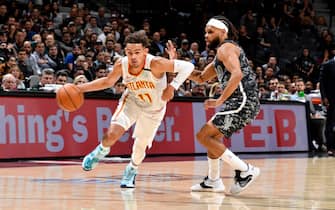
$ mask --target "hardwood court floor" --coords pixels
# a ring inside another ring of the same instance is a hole
[[[249,162],[260,167],[262,172],[258,180],[245,191],[237,196],[226,195],[222,193],[191,193],[189,189],[191,185],[199,182],[207,172],[206,158],[181,158],[181,161],[169,161],[150,158],[157,161],[144,162],[141,166],[137,179],[137,188],[133,190],[120,190],[119,183],[123,170],[127,163],[117,163],[103,162],[94,170],[86,173],[82,170],[79,161],[38,161],[0,162],[0,210],[21,210],[25,209],[34,210],[111,210],[207,210],[231,209],[246,210],[258,210],[269,209],[273,210],[290,209],[306,209],[310,210],[323,209],[335,209],[335,159],[327,157],[320,158],[294,157],[278,158],[247,159]],[[227,165],[223,165],[222,174],[223,181],[228,189],[232,181],[233,172]]]

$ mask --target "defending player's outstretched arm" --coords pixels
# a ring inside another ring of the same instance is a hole
[[[214,63],[211,63],[207,65],[203,71],[194,70],[189,77],[189,79],[194,81],[198,83],[204,83],[212,79],[216,76],[216,72],[214,67]]]

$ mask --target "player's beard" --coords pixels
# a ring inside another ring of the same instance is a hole
[[[217,37],[210,42],[208,44],[209,49],[215,49],[213,50],[217,49],[217,48],[221,43],[220,39],[219,38],[219,37]]]

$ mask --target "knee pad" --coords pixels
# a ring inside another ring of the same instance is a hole
[[[146,153],[147,144],[147,140],[143,139],[136,138],[133,145],[131,158],[133,163],[136,165],[137,165],[141,164],[145,157]]]

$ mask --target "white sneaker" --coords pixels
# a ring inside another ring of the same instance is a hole
[[[129,165],[131,164],[128,164],[123,174],[123,175],[120,186],[122,188],[135,188],[135,180],[137,173],[137,169],[134,168]]]
[[[191,187],[191,191],[196,192],[224,192],[225,188],[224,183],[223,185],[222,179],[218,179],[214,181],[209,179],[208,177],[209,176],[205,177],[203,181],[199,184],[194,185]]]
[[[241,192],[247,188],[254,180],[256,180],[260,173],[260,169],[251,165],[252,164],[247,164],[248,166],[248,170],[246,171],[235,170],[234,184],[231,186],[230,191],[231,194],[237,194]]]

